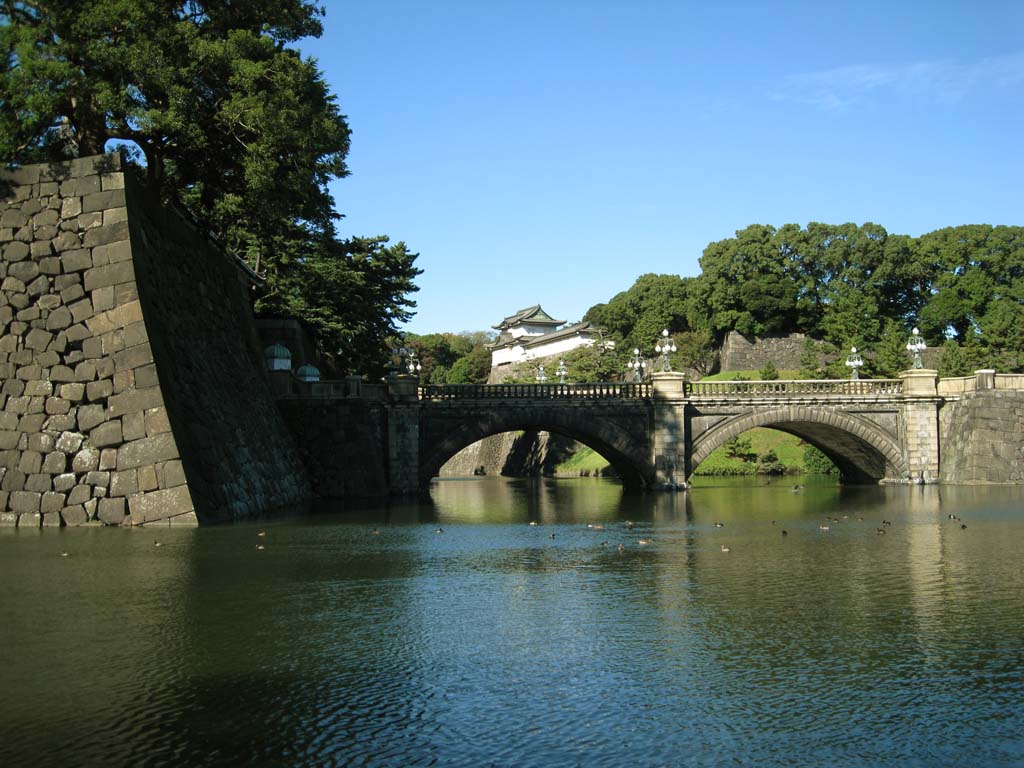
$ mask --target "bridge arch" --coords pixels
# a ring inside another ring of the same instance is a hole
[[[768,427],[793,434],[821,450],[836,464],[845,479],[851,482],[877,482],[885,478],[901,478],[907,475],[908,468],[901,446],[890,433],[865,418],[834,409],[798,405],[751,412],[728,419],[710,428],[694,442],[688,471],[690,475],[702,461],[731,438],[756,427]]]
[[[631,488],[647,488],[655,482],[655,470],[650,458],[649,440],[642,439],[614,421],[584,409],[551,408],[541,412],[537,409],[502,411],[497,409],[463,418],[453,424],[435,425],[424,424],[424,433],[420,449],[420,487],[428,486],[432,478],[438,476],[444,463],[464,448],[484,438],[504,432],[524,430],[541,430],[558,433],[576,440],[592,448],[603,456],[616,469],[624,485]]]

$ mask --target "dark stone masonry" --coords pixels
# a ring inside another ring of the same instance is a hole
[[[241,520],[308,497],[308,483],[289,434],[269,392],[239,267],[180,215],[150,200],[118,154],[0,171],[0,524],[31,528],[42,526],[188,524]]]

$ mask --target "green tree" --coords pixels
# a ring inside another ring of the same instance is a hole
[[[676,343],[678,349],[676,360],[680,366],[696,371],[701,377],[711,373],[717,361],[717,350],[712,333],[708,328],[699,328],[691,331],[674,334],[673,339]]]
[[[893,320],[888,320],[885,324],[884,330],[873,357],[865,359],[871,374],[883,378],[894,378],[901,372],[912,367],[912,359],[905,345],[910,334]]]
[[[326,184],[347,174],[348,126],[313,59],[305,58],[290,44],[321,33],[322,10],[309,0],[115,0],[0,0],[0,156],[22,163],[98,154],[112,142],[133,147],[133,155],[144,165],[149,192],[181,202],[198,222],[266,278],[266,289],[257,302],[258,311],[318,312],[311,323],[323,348],[332,353],[340,340],[349,342],[352,364],[381,363],[382,352],[362,342],[391,335],[414,304],[404,298],[419,271],[412,265],[415,257],[399,244],[388,251],[383,290],[369,284],[382,271],[360,261],[363,254],[384,254],[381,237],[340,242],[335,231],[336,212]],[[333,291],[360,299],[350,308],[327,297]]]
[[[491,368],[491,355],[489,350],[483,346],[477,346],[467,355],[458,359],[452,366],[449,372],[447,384],[484,384],[488,379]]]
[[[819,361],[819,343],[809,336],[804,339],[801,350],[799,376],[805,379],[818,379],[823,375],[823,371]]]
[[[967,357],[958,342],[954,339],[948,339],[943,345],[938,367],[939,375],[943,377],[956,377],[969,375],[971,371]]]
[[[808,474],[818,474],[831,475],[838,474],[838,469],[828,456],[813,445],[807,444],[804,450],[803,462]]]
[[[676,275],[643,274],[639,277],[629,289],[616,295],[608,303],[592,306],[583,318],[606,330],[614,341],[627,348],[640,347],[643,351],[652,346],[665,328],[673,332],[687,330],[688,292],[693,278],[682,278]]]
[[[615,381],[622,380],[625,367],[625,360],[621,352],[603,347],[600,343],[587,346],[579,347],[569,352],[562,358],[568,370],[567,381],[575,383],[586,383]],[[551,376],[553,369],[547,371],[550,379],[557,380],[557,376]]]
[[[777,380],[779,377],[779,373],[776,367],[772,361],[768,360],[765,364],[759,371],[760,380],[770,381],[768,380]]]

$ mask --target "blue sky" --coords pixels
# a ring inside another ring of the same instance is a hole
[[[406,329],[418,333],[485,329],[519,308],[538,303],[557,316],[574,321],[648,272],[696,275],[704,246],[752,223],[875,222],[893,232],[913,235],[962,223],[1024,224],[1024,1],[809,3],[478,0],[328,0],[323,38],[303,42],[302,51],[317,58],[353,130],[349,177],[332,184],[344,236],[388,234],[421,254],[417,313]]]

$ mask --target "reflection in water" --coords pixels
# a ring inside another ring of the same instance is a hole
[[[1019,735],[1024,725],[1022,536],[1021,489],[842,487],[721,481],[678,494],[628,494],[611,481],[482,479],[435,482],[429,501],[356,508],[273,524],[171,531],[0,531],[0,644],[6,655],[0,678],[0,765],[517,765],[521,766],[745,764],[770,765],[1019,765],[1024,758]]]

